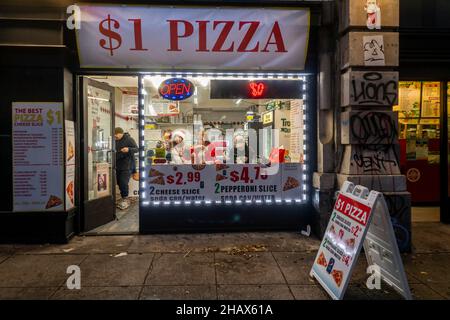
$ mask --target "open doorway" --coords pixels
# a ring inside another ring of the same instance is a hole
[[[85,235],[134,234],[139,232],[139,167],[137,163],[138,159],[138,76],[105,76],[81,76],[81,88],[83,88],[82,106],[81,110],[83,119],[80,132],[82,133],[81,148],[83,156],[81,173],[83,182],[81,194],[83,201],[82,227]]]

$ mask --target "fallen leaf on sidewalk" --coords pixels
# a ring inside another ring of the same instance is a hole
[[[114,256],[115,258],[125,256],[127,255],[127,252],[122,252]]]
[[[70,248],[66,249],[61,250],[66,253],[69,252],[70,252],[74,250],[74,248]]]

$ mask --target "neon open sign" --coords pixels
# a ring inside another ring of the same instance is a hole
[[[182,78],[171,78],[165,80],[160,84],[159,89],[159,94],[165,99],[178,101],[180,100],[184,100],[192,96],[195,88],[192,82],[186,79]]]

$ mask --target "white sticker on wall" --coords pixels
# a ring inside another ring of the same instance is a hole
[[[381,10],[379,5],[378,0],[366,0],[365,10],[367,13],[367,28],[371,30],[374,29],[381,29]]]
[[[385,62],[384,43],[382,35],[376,35],[374,36],[363,36],[363,41],[364,63],[365,66],[385,66]]]

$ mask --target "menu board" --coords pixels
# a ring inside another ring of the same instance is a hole
[[[292,100],[290,106],[290,122],[291,126],[290,135],[290,156],[292,162],[298,162],[303,163],[303,100]]]
[[[421,82],[413,81],[399,81],[399,117],[419,117],[420,105],[421,86]]]
[[[65,146],[66,150],[65,155],[65,173],[66,171],[65,180],[65,189],[66,197],[65,205],[66,211],[74,207],[75,178],[75,134],[74,123],[73,121],[65,120]]]
[[[423,82],[422,100],[422,104],[421,117],[440,117],[440,82]]]
[[[59,102],[13,102],[12,107],[13,164],[13,199],[15,212],[32,211],[64,211],[64,179],[63,175],[64,163],[63,109],[63,103]]]
[[[322,283],[333,297],[339,298],[343,296],[349,275],[359,252],[372,212],[371,208],[363,203],[341,193],[338,197],[315,261],[312,270],[316,276],[316,278],[320,278]]]
[[[301,199],[302,181],[302,165],[295,163],[286,163],[268,167],[263,165],[247,164],[185,165],[152,165],[147,168],[146,173],[148,180],[145,200],[170,202],[179,201],[234,201],[277,200],[294,200]]]

